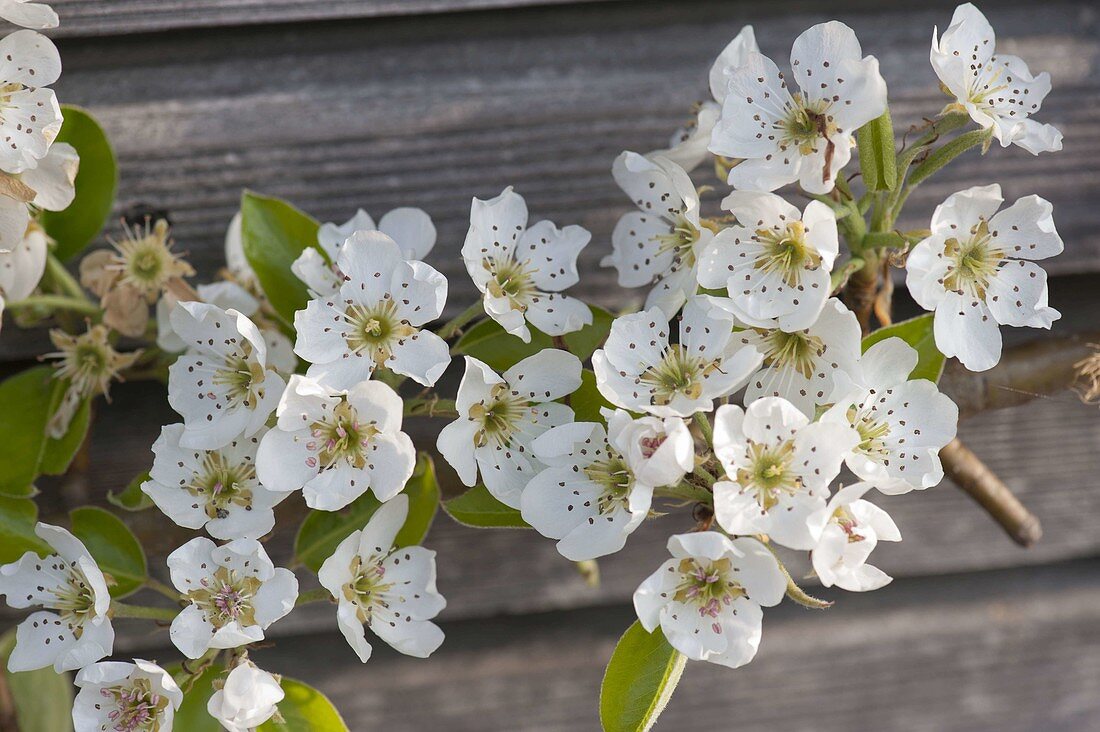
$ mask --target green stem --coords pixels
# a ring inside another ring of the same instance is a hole
[[[331,601],[332,597],[327,589],[322,587],[311,590],[299,594],[295,604],[299,606],[316,602]]]
[[[152,577],[147,577],[145,584],[146,587],[176,602],[180,601],[182,594],[174,588]]]
[[[951,113],[941,117],[932,123],[925,132],[918,137],[897,155],[897,178],[898,184],[887,199],[884,208],[884,213],[888,214],[888,219],[884,219],[883,224],[885,228],[891,227],[899,214],[904,201],[908,196],[906,183],[906,177],[913,162],[928,146],[944,134],[963,127],[970,119],[968,115],[963,113]]]
[[[404,416],[446,417],[453,418],[458,416],[456,405],[454,400],[440,398],[433,396],[406,399],[404,403]]]
[[[773,546],[769,542],[763,541],[764,546],[769,549],[775,558],[777,563],[787,582],[786,596],[793,601],[809,609],[826,609],[832,606],[833,602],[819,599],[808,594],[796,583],[784,564]]]
[[[446,340],[448,340],[460,334],[464,326],[465,326],[484,312],[483,302],[479,299],[466,309],[447,322],[436,331],[438,335]]]
[[[98,315],[101,311],[99,306],[84,298],[79,299],[64,295],[40,295],[31,296],[19,301],[6,304],[9,309],[20,309],[39,308],[51,310],[60,310],[88,315]]]
[[[713,428],[705,412],[696,412],[693,418],[707,444],[710,445],[713,439]]]
[[[115,601],[111,605],[111,610],[114,618],[134,618],[170,621],[174,619],[178,614],[178,609],[131,605]]]
[[[87,296],[79,283],[72,275],[61,261],[51,252],[47,255],[46,266],[46,270],[55,284],[60,288],[61,292],[75,298],[87,300]]]

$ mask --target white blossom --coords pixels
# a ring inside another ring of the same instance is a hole
[[[28,168],[17,176],[20,181],[34,191],[34,196],[30,203],[39,208],[50,211],[61,211],[67,208],[75,198],[75,179],[79,169],[80,159],[76,150],[70,143],[54,142],[35,168]]]
[[[459,417],[442,429],[437,441],[437,448],[466,486],[474,486],[480,471],[482,482],[492,495],[508,506],[520,509],[522,492],[527,482],[543,467],[531,450],[532,441],[550,428],[572,422],[574,415],[572,408],[554,401],[577,391],[581,383],[581,364],[576,356],[564,350],[545,349],[520,361],[500,375],[476,358],[466,357],[465,372],[457,393],[456,406]]]
[[[275,567],[261,544],[253,539],[236,539],[220,547],[205,537],[197,537],[175,550],[166,558],[172,583],[189,604],[172,621],[169,634],[173,644],[188,658],[199,658],[209,649],[234,648],[263,640],[266,628],[293,610],[298,594],[298,581],[291,570]]]
[[[267,431],[266,427],[249,437],[241,437],[218,449],[208,450],[181,447],[180,440],[184,432],[183,424],[163,426],[160,436],[153,445],[154,460],[149,479],[141,484],[141,489],[175,524],[192,529],[205,528],[213,537],[224,540],[239,538],[259,538],[272,530],[275,520],[273,508],[290,494],[266,490],[256,477],[256,454],[260,440]]]
[[[660,156],[646,157],[626,150],[616,158],[612,170],[616,182],[638,209],[624,214],[617,223],[612,233],[612,253],[603,258],[601,266],[616,268],[620,287],[652,287],[646,298],[645,308],[657,307],[666,313],[666,319],[672,317],[697,290],[696,273],[698,256],[714,233],[700,222],[699,195],[686,172],[677,164]]]
[[[259,668],[246,658],[236,665],[227,675],[221,688],[214,691],[207,704],[207,712],[230,732],[251,732],[275,715],[278,703],[283,700],[285,694],[278,679],[274,675]]]
[[[44,558],[29,550],[16,562],[0,566],[0,594],[6,595],[8,605],[13,608],[41,607],[17,626],[15,647],[7,661],[10,672],[27,671],[52,666],[59,673],[85,667],[109,655],[113,650],[114,632],[109,615],[110,598],[104,575],[82,542],[65,529],[39,522],[34,532],[56,552]]]
[[[917,244],[907,258],[907,287],[919,306],[935,311],[934,332],[937,349],[949,357],[956,356],[970,371],[986,371],[1000,360],[1002,344],[999,325],[1022,326],[1049,329],[1061,313],[1048,306],[1047,273],[1031,260],[1041,260],[1061,253],[1064,245],[1055,228],[1051,203],[1035,195],[1018,199],[1013,205],[998,212],[1003,200],[999,184],[975,187],[951,195],[933,214],[930,236]]]
[[[4,89],[3,113],[0,120],[0,169],[8,173],[17,174],[36,167],[45,156],[61,128],[62,115],[53,90],[46,88],[58,79],[62,70],[59,52],[50,39],[32,30],[18,30],[0,39],[0,84]]]
[[[59,19],[57,14],[49,5],[30,0],[0,0],[0,18],[19,26],[41,30],[58,27]]]
[[[866,483],[857,483],[840,489],[829,501],[828,505],[809,519],[812,531],[819,537],[811,555],[813,568],[823,586],[830,587],[835,585],[849,591],[860,592],[880,589],[893,579],[881,570],[866,563],[869,556],[879,541],[899,542],[902,536],[888,513],[861,498],[872,486]]]
[[[281,492],[302,490],[307,506],[318,510],[335,511],[346,506],[369,490],[381,501],[388,501],[400,492],[413,473],[416,456],[412,441],[402,430],[403,402],[390,386],[377,381],[364,381],[349,390],[333,390],[308,377],[294,375],[277,408],[277,424],[262,438],[257,456],[257,474],[261,483],[270,490]]]
[[[1045,72],[1033,76],[1023,60],[1013,55],[997,54],[995,32],[985,17],[973,4],[965,3],[956,8],[949,26],[940,37],[934,30],[930,54],[930,61],[945,90],[957,100],[952,106],[968,114],[975,123],[990,131],[1003,147],[1015,144],[1033,154],[1062,150],[1062,133],[1051,125],[1039,123],[1029,117],[1037,112],[1051,88],[1050,76]]]
[[[693,121],[675,132],[671,139],[669,148],[648,153],[647,157],[661,156],[677,164],[688,172],[699,166],[708,156],[711,133],[721,114],[721,106],[727,94],[729,75],[746,62],[748,53],[760,53],[752,26],[746,25],[729,43],[713,63],[708,76],[710,91],[713,99],[698,104]]]
[[[528,323],[549,336],[560,336],[592,323],[592,311],[581,300],[560,293],[578,282],[577,257],[590,240],[590,232],[574,224],[559,229],[550,221],[540,221],[528,227],[528,211],[524,199],[510,187],[491,200],[472,199],[470,225],[461,252],[467,270],[482,296],[485,312],[505,330],[527,342],[531,341]]]
[[[350,237],[335,259],[343,282],[335,293],[311,300],[305,309],[295,313],[296,353],[311,364],[307,375],[334,389],[349,389],[370,377],[376,368],[384,367],[429,386],[436,382],[450,362],[449,347],[441,337],[421,327],[441,316],[447,297],[447,279],[424,262],[407,261],[396,243],[380,232],[357,232]]]
[[[289,338],[279,330],[278,325],[263,321],[260,301],[239,283],[231,280],[197,285],[196,290],[199,300],[226,310],[232,309],[253,320],[259,329],[267,345],[267,361],[280,375],[287,376],[293,373],[297,365],[297,358],[293,351],[293,345]],[[171,323],[171,313],[179,302],[172,294],[166,293],[156,304],[157,344],[162,350],[172,353],[177,353],[186,349],[187,345],[174,330]]]
[[[839,424],[811,423],[805,415],[786,400],[776,397],[765,397],[750,404],[747,409],[732,405],[723,405],[715,412],[714,451],[726,474],[726,478],[714,484],[714,506],[717,522],[730,534],[766,534],[778,544],[794,549],[811,550],[815,542],[807,520],[810,515],[825,507],[830,483],[838,475],[845,452],[855,446],[858,438],[854,430]]]
[[[183,693],[170,674],[153,662],[135,658],[133,662],[105,661],[86,666],[76,675],[75,683],[79,690],[75,698],[72,715],[75,732],[171,732],[175,715],[183,700]]]
[[[292,264],[291,269],[317,296],[325,297],[335,294],[344,280],[337,260],[345,248],[369,247],[384,239],[377,237],[354,236],[358,233],[379,232],[398,245],[403,259],[412,261],[425,259],[436,242],[436,229],[429,215],[419,208],[402,207],[388,212],[378,224],[362,209],[344,224],[325,223],[319,228],[317,238],[320,249],[309,247]],[[370,255],[369,251],[360,255]]]
[[[635,412],[646,412],[660,417],[689,416],[698,411],[710,411],[715,399],[729,394],[742,386],[761,364],[762,355],[752,347],[746,347],[733,339],[733,318],[720,299],[697,295],[688,301],[679,320],[679,339],[677,343],[669,343],[669,324],[665,315],[657,308],[620,317],[613,322],[604,347],[593,354],[592,362],[598,388],[605,398],[616,406]]]
[[[0,249],[0,316],[2,316],[6,302],[17,302],[29,296],[35,291],[44,272],[48,250],[48,240],[44,231],[37,225],[28,226],[24,225],[25,233],[20,241],[10,249]],[[0,197],[0,210],[2,210],[4,198]],[[26,206],[18,203],[25,212]]]
[[[775,557],[758,540],[747,538],[729,539],[716,531],[671,536],[667,544],[672,557],[642,583],[634,594],[633,602],[641,624],[650,633],[659,627],[670,644],[690,659],[707,661],[733,668],[747,664],[755,655],[761,639],[763,608],[777,605],[785,595],[786,579]]]
[[[729,171],[728,184],[738,189],[771,191],[796,180],[809,193],[823,194],[832,191],[835,177],[850,160],[855,131],[866,123],[882,115],[886,108],[887,88],[874,56],[863,57],[860,44],[851,28],[838,21],[813,26],[796,38],[790,56],[797,92],[772,60],[760,53],[748,53],[744,63],[727,76],[727,93],[720,118],[713,131],[710,150],[717,155],[743,160]]]
[[[262,294],[262,290],[257,276],[250,264],[244,252],[243,245],[242,214],[238,211],[232,218],[227,228],[224,239],[224,252],[227,270],[234,281],[251,293]]]
[[[803,213],[776,194],[736,190],[723,200],[722,206],[736,217],[737,223],[719,232],[704,249],[699,266],[698,281],[704,288],[725,289],[729,292],[731,309],[740,321],[754,327],[776,326],[788,332],[803,330],[814,324],[823,308],[831,290],[830,272],[840,249],[835,215],[829,207],[818,201],[810,201]]]
[[[369,659],[372,648],[365,635],[365,626],[389,645],[404,654],[426,659],[444,640],[444,633],[431,620],[446,607],[446,601],[436,590],[435,552],[418,546],[394,547],[394,541],[407,516],[409,499],[402,495],[383,505],[375,512],[362,530],[352,532],[323,564],[318,574],[321,583],[338,603],[337,618],[339,627],[349,644],[363,663]]]
[[[845,455],[846,466],[862,480],[871,483],[882,492],[893,495],[934,486],[942,480],[943,472],[938,452],[955,437],[959,411],[951,399],[939,392],[935,384],[925,379],[908,380],[918,361],[918,352],[899,338],[893,337],[874,344],[862,356],[855,391],[840,400],[820,418],[822,423],[852,426],[858,433],[858,442]]]
[[[618,450],[610,446],[606,429],[600,423],[576,422],[554,427],[536,438],[531,445],[534,454],[545,467],[529,481],[521,495],[521,510],[524,520],[546,537],[559,540],[556,548],[565,558],[575,561],[592,559],[620,551],[629,536],[649,514],[654,486],[640,484]]]
[[[168,402],[183,417],[185,429],[179,444],[188,448],[217,449],[240,437],[249,437],[263,427],[279,400],[286,383],[268,359],[267,345],[263,335],[253,322],[235,310],[224,310],[208,303],[183,302],[171,311],[170,320],[174,330],[189,347],[169,368]]]
[[[805,329],[789,332],[776,327],[745,327],[733,334],[733,340],[764,354],[762,368],[749,378],[744,398],[747,405],[764,396],[784,397],[810,418],[815,417],[817,407],[831,404],[852,390],[853,384],[851,376],[858,368],[861,350],[861,330],[856,316],[836,299],[829,299],[814,324]]]
[[[661,487],[673,485],[694,468],[694,442],[685,421],[679,417],[667,417],[663,418],[646,416],[636,418],[624,410],[605,410],[604,414],[607,420],[608,443],[616,450],[638,482],[653,487]]]

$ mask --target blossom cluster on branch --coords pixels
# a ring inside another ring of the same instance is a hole
[[[1045,271],[1035,262],[1062,252],[1049,202],[1032,194],[1006,206],[996,183],[958,191],[937,207],[926,230],[900,230],[896,225],[911,190],[963,153],[998,141],[1036,154],[1061,149],[1061,133],[1033,119],[1051,85],[1018,58],[996,53],[993,29],[969,3],[933,39],[929,59],[949,102],[896,145],[884,78],[850,27],[832,20],[797,36],[784,69],[761,53],[748,26],[721,52],[709,74],[711,95],[663,150],[618,155],[610,172],[632,206],[616,223],[604,261],[624,288],[646,288],[643,309],[613,315],[570,294],[582,278],[577,262],[593,237],[581,226],[530,220],[526,200],[509,186],[491,200],[474,199],[460,256],[479,298],[445,322],[449,280],[426,261],[438,239],[432,219],[419,208],[397,208],[376,221],[361,209],[346,224],[321,224],[284,202],[247,192],[226,236],[226,268],[216,281],[191,284],[196,272],[174,246],[166,218],[132,217],[119,240],[82,257],[77,280],[63,264],[97,234],[112,204],[98,195],[115,172],[78,168],[78,149],[57,137],[84,118],[60,107],[47,87],[62,69],[55,47],[43,35],[23,29],[0,41],[5,100],[0,153],[0,299],[23,325],[51,324],[53,367],[32,369],[4,395],[25,401],[24,422],[40,411],[34,465],[0,483],[8,523],[23,527],[14,561],[0,566],[0,592],[14,608],[36,608],[18,627],[8,669],[77,671],[73,721],[78,732],[168,731],[194,700],[226,729],[346,729],[337,716],[291,714],[297,683],[257,668],[248,652],[300,604],[326,600],[353,653],[366,663],[375,638],[407,655],[426,658],[443,644],[435,553],[421,545],[440,502],[432,456],[406,433],[406,416],[440,419],[436,449],[469,490],[442,505],[460,524],[533,528],[581,567],[620,550],[647,521],[669,528],[667,560],[639,576],[633,599],[638,618],[609,663],[600,714],[606,730],[648,729],[689,659],[739,668],[758,653],[765,609],[788,599],[810,607],[828,607],[798,586],[787,567],[792,552],[806,553],[820,584],[856,592],[880,589],[892,578],[868,561],[879,541],[900,542],[902,533],[877,500],[938,485],[945,473],[938,453],[955,438],[959,409],[935,385],[947,357],[982,372],[1000,360],[1000,325],[1049,328],[1060,314],[1049,306]],[[162,380],[179,421],[161,429],[149,471],[110,499],[122,511],[158,508],[172,523],[198,534],[167,556],[167,584],[148,574],[140,544],[112,511],[74,510],[70,529],[35,521],[34,479],[64,472],[86,438],[92,400],[126,378]],[[116,617],[160,621],[185,662],[165,669],[148,660],[113,661]],[[272,560],[264,544],[278,530],[275,509],[286,500],[305,504],[291,557]],[[2,0],[0,17],[38,27],[56,26],[56,16],[41,4]],[[924,316],[893,324],[891,270],[897,266]],[[713,202],[696,179],[706,162],[732,190]],[[71,209],[95,225],[86,239],[48,212]],[[457,356],[465,367],[453,399],[435,388]],[[165,595],[170,604],[136,605],[120,600],[142,588]],[[665,674],[641,674],[638,653],[668,663]],[[616,688],[652,702],[641,719]]]

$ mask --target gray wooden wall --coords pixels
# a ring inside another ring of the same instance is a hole
[[[54,0],[64,23],[58,34],[66,70],[56,89],[64,102],[88,105],[104,123],[120,152],[120,208],[140,202],[171,210],[179,242],[205,276],[219,268],[221,236],[243,186],[287,198],[323,220],[344,220],[360,205],[377,215],[398,205],[420,205],[435,217],[441,238],[431,262],[451,276],[452,302],[463,308],[470,293],[457,257],[471,196],[490,196],[511,183],[526,196],[533,216],[586,225],[595,237],[584,257],[586,296],[618,308],[631,302],[596,265],[627,202],[610,180],[610,162],[620,150],[658,148],[704,92],[710,60],[744,23],[752,22],[765,52],[784,59],[795,34],[814,22],[836,16],[853,26],[888,78],[897,131],[944,105],[926,58],[932,26],[948,24],[952,5],[944,2],[542,2],[522,0]],[[785,606],[767,613],[762,649],[754,664],[736,671],[691,664],[660,729],[1096,730],[1100,703],[1100,487],[1100,415],[1068,392],[1030,405],[974,418],[961,433],[1040,517],[1047,533],[1037,548],[1020,550],[952,485],[881,502],[897,519],[906,541],[879,549],[875,562],[898,580],[869,596],[824,592],[839,603],[826,613]],[[615,640],[631,620],[630,593],[664,556],[663,537],[683,527],[660,521],[637,533],[623,553],[601,562],[603,585],[590,590],[546,540],[531,533],[462,530],[441,516],[426,543],[439,551],[439,586],[450,602],[442,620],[449,639],[435,657],[423,662],[383,651],[362,667],[336,632],[331,607],[312,607],[276,625],[279,644],[259,655],[272,669],[309,680],[331,695],[356,730],[595,730],[598,681]],[[960,187],[998,181],[1009,198],[1034,192],[1051,199],[1068,251],[1053,263],[1052,303],[1066,314],[1057,331],[1096,328],[1100,255],[1100,78],[1096,7],[1087,0],[983,4],[1002,45],[1055,78],[1043,115],[1065,131],[1065,152],[1036,158],[1012,149],[969,158],[913,195],[910,223],[918,227],[938,201]],[[125,384],[97,420],[89,479],[43,497],[52,512],[120,487],[150,463],[148,447],[172,414],[156,388]],[[8,369],[43,347],[42,335],[7,328],[0,344]],[[120,638],[120,649],[172,660],[166,636],[136,627]],[[183,538],[152,511],[136,520],[161,557]],[[411,429],[428,441],[433,426],[418,422]]]

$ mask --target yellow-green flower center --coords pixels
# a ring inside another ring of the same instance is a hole
[[[815,370],[817,360],[824,353],[825,345],[821,339],[804,331],[789,333],[777,329],[769,330],[756,330],[762,337],[762,344],[764,348],[764,362],[766,366],[776,369],[792,369],[808,379],[812,377]]]
[[[952,237],[946,241],[944,253],[949,263],[948,269],[943,281],[945,289],[984,300],[990,280],[995,276],[1005,258],[1005,252],[994,245],[987,222],[983,220],[972,229],[970,238],[964,242]]]
[[[257,400],[257,392],[266,378],[266,370],[252,357],[254,349],[251,343],[242,339],[239,349],[236,353],[224,359],[223,367],[215,371],[212,381],[215,385],[226,387],[228,400],[231,406],[242,405],[249,408],[255,407]]]
[[[507,444],[518,426],[520,420],[529,407],[529,403],[504,383],[500,383],[493,386],[487,399],[470,407],[470,417],[482,425],[475,435],[475,447],[481,447],[493,442],[499,444]]]
[[[307,458],[307,465],[326,469],[338,462],[343,461],[359,470],[367,465],[366,455],[372,438],[380,432],[373,424],[362,424],[355,409],[346,400],[342,400],[333,410],[332,417],[328,420],[315,422],[311,426],[312,441],[306,447],[316,454]]]
[[[653,403],[657,405],[668,405],[679,393],[690,399],[697,399],[702,395],[704,377],[718,368],[718,364],[702,357],[689,354],[685,347],[678,344],[668,346],[660,363],[650,367],[638,378],[653,389]]]
[[[885,442],[890,433],[890,426],[888,422],[878,419],[873,411],[853,405],[847,411],[846,415],[849,422],[858,432],[860,441],[854,450],[870,457],[886,457],[889,452]]]
[[[756,231],[756,239],[763,246],[763,250],[756,259],[755,267],[768,273],[778,274],[787,286],[795,287],[800,283],[803,270],[815,269],[821,266],[821,256],[807,243],[805,225],[800,221],[793,221],[782,230],[768,229],[760,229]]]
[[[597,461],[584,468],[586,477],[601,487],[602,491],[598,498],[598,503],[597,507],[601,515],[608,515],[619,509],[628,508],[630,493],[634,483],[633,476],[622,457],[610,453],[605,460]]]
[[[749,441],[748,446],[748,464],[738,469],[735,478],[738,484],[744,489],[752,492],[757,502],[763,510],[767,511],[777,505],[783,495],[794,495],[802,490],[802,480],[792,469],[794,454],[794,442],[786,441],[777,446],[773,446]]]
[[[252,464],[233,464],[221,452],[211,451],[204,456],[201,470],[186,487],[191,494],[205,503],[204,510],[209,519],[226,518],[229,514],[229,508],[235,505],[251,511],[253,492],[253,488],[256,484],[255,469]]]
[[[350,327],[346,339],[349,348],[354,352],[368,351],[377,365],[381,366],[391,357],[393,348],[400,340],[416,333],[416,329],[399,317],[396,303],[388,298],[369,306],[348,303],[344,316]]]
[[[203,580],[203,586],[186,594],[188,599],[203,611],[208,621],[216,628],[221,628],[236,620],[243,626],[256,625],[255,611],[252,605],[252,600],[262,584],[256,577],[240,575],[235,571],[225,567],[219,567],[211,578]]]
[[[112,732],[163,732],[163,713],[169,704],[169,699],[153,690],[149,679],[139,678],[128,684],[101,688],[100,693],[114,708],[108,714]]]
[[[533,271],[525,263],[517,261],[513,256],[498,258],[487,258],[482,261],[483,266],[490,274],[490,279],[486,285],[488,293],[497,298],[507,298],[514,309],[525,311],[531,299],[537,292],[533,279]]]
[[[393,583],[385,581],[386,570],[383,564],[385,557],[372,557],[365,561],[358,554],[352,561],[351,570],[352,580],[342,587],[345,598],[356,604],[358,621],[369,624],[374,607],[387,607],[385,596],[393,587]]]
[[[679,563],[678,570],[680,577],[673,599],[678,602],[695,606],[701,617],[706,616],[717,618],[719,614],[735,600],[747,594],[743,586],[732,578],[731,562],[727,557],[714,561],[692,558],[684,558]],[[716,624],[714,632],[722,632]]]

